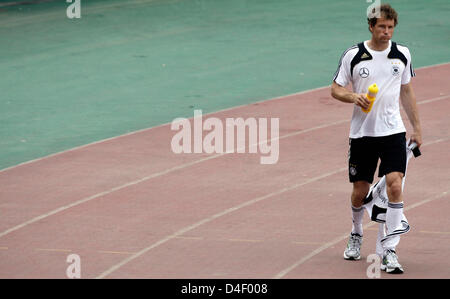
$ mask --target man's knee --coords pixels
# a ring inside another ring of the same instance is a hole
[[[403,174],[399,172],[394,172],[387,175],[386,176],[386,180],[387,192],[389,199],[389,201],[398,201],[402,194],[402,182]]]
[[[357,207],[361,206],[363,204],[363,200],[364,200],[368,193],[370,188],[370,184],[368,182],[362,181],[358,181],[353,184],[352,199],[352,204]]]

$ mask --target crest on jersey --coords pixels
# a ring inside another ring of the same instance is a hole
[[[359,72],[360,77],[365,78],[367,78],[369,75],[369,70],[365,67],[364,67],[360,69]]]
[[[399,66],[395,65],[393,65],[392,68],[392,75],[394,76],[398,76],[400,74],[400,70]]]

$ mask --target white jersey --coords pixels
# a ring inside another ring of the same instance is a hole
[[[333,80],[340,86],[345,86],[352,82],[353,93],[367,93],[368,88],[371,84],[376,83],[379,89],[376,99],[370,112],[368,113],[363,112],[359,106],[355,105],[352,118],[350,130],[350,138],[359,138],[365,136],[385,136],[403,132],[407,132],[401,117],[399,103],[401,84],[408,84],[413,76],[415,76],[411,63],[411,56],[408,48],[389,41],[389,45],[387,49],[383,51],[377,51],[370,49],[365,41],[346,50],[342,56]]]

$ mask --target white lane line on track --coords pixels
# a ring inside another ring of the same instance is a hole
[[[450,95],[443,95],[445,96],[436,97],[428,100],[424,100],[417,103],[418,105],[421,104],[426,104],[431,103],[433,102],[442,100],[450,97]]]
[[[94,145],[102,143],[124,137],[140,133],[162,127],[170,125],[172,123],[166,123],[160,125],[131,132],[117,136],[97,141],[52,154],[39,158],[20,163],[19,164],[2,169],[0,169],[0,173],[17,168],[18,167],[36,162],[66,153],[85,148]],[[330,88],[330,86],[324,86],[322,87],[316,88],[302,91],[273,98],[254,102],[249,104],[245,104],[228,108],[205,114],[204,116],[210,116],[232,110],[242,108],[247,106],[275,101],[280,100],[284,98],[293,96],[297,96],[318,91],[325,89]],[[449,95],[445,95],[443,96],[437,97],[419,102],[416,104],[425,104],[431,102],[437,101],[449,97]],[[450,61],[445,63],[438,64],[422,67],[416,70],[426,69],[434,67],[438,67],[450,64]]]
[[[273,277],[275,279],[279,279],[284,277],[290,272],[308,260],[325,250],[348,238],[350,233],[346,233],[319,247],[290,266],[283,270]],[[450,189],[439,194],[424,200],[405,208],[405,211],[407,211],[427,203],[444,197],[450,193]],[[362,228],[366,229],[373,226],[377,224],[376,222],[371,222],[367,224]]]
[[[348,238],[348,233],[345,234],[331,241],[324,244],[313,251],[309,254],[305,256],[295,263],[277,274],[274,278],[281,278],[294,269],[316,255],[325,250]],[[442,193],[432,197],[411,205],[405,208],[405,211],[412,209],[434,200],[438,199],[447,195],[450,190],[449,190]],[[450,140],[450,138],[442,138],[424,144],[421,146],[429,146],[437,143],[444,142]],[[364,229],[370,228],[372,226],[376,224],[376,222],[370,222],[364,226]]]
[[[172,122],[167,123],[148,128],[146,128],[121,135],[112,137],[76,147],[63,151],[52,154],[46,156],[21,163],[4,169],[0,169],[0,173],[8,171],[16,168],[22,166],[37,162],[56,156],[66,153],[82,149],[90,146],[99,144],[121,138],[136,134],[141,133],[159,128],[166,126],[170,126]],[[256,104],[260,104],[279,100],[284,98],[293,96],[297,96],[318,91],[329,88],[329,86],[325,86],[317,88],[303,91],[295,93],[269,99],[259,101],[248,104],[244,104],[239,106],[235,106],[217,111],[205,114],[204,113],[202,117],[211,116],[236,109],[242,108]]]
[[[95,145],[114,140],[120,138],[156,129],[161,127],[168,126],[172,123],[168,123],[162,124],[150,128],[146,128],[117,136],[100,140],[87,144],[76,147],[39,158],[20,163],[19,164],[2,169],[0,169],[0,173],[17,168],[18,167],[30,164],[69,152],[79,150],[90,146]],[[287,97],[297,96],[318,91],[325,89],[330,88],[330,86],[325,86],[316,88],[277,97],[254,102],[249,104],[245,104],[228,108],[213,112],[202,115],[205,117],[210,116],[232,110],[237,109],[256,104],[260,104],[280,100]],[[419,105],[441,100],[446,98],[450,96],[450,95],[445,95],[421,101],[417,103]],[[450,64],[450,62],[419,68],[422,69],[426,69],[432,67],[437,67],[445,65]]]
[[[97,278],[103,278],[115,271],[124,265],[154,248],[172,239],[180,236],[185,233],[213,220],[247,206],[265,199],[294,189],[309,183],[311,183],[331,175],[338,173],[347,169],[348,168],[344,167],[332,172],[329,172],[323,175],[315,177],[302,183],[296,184],[291,186],[241,204],[204,219],[190,226],[186,227],[140,251],[112,267],[98,276]],[[8,230],[0,234],[0,237],[18,229],[69,208],[78,205],[87,201],[132,185],[139,183],[142,181],[155,176],[159,174],[160,175],[195,164],[214,158],[225,155],[225,153],[198,160],[178,167],[175,167],[160,173],[152,175],[143,179],[123,185],[76,202],[40,216]],[[300,261],[300,264],[336,243],[341,242],[342,236],[320,247],[307,256]],[[279,137],[279,139],[285,138],[303,133],[312,131],[313,127],[308,129],[299,131]],[[428,145],[449,140],[449,138],[442,138],[423,145]],[[338,121],[327,125],[317,126],[317,129],[342,123],[346,121]],[[346,239],[347,235],[342,238]]]
[[[49,248],[37,248],[34,250],[39,251],[56,252],[71,252],[73,251],[69,249],[65,249]]]
[[[329,172],[319,176],[317,176],[301,183],[298,183],[290,186],[251,200],[245,202],[203,219],[193,224],[183,228],[179,230],[173,234],[166,237],[141,250],[134,255],[129,257],[100,274],[97,278],[103,278],[122,267],[126,264],[139,257],[146,253],[152,249],[157,247],[202,225],[221,217],[243,208],[271,197],[279,195],[288,191],[293,190],[304,185],[317,181],[324,178],[338,173],[347,169],[346,167],[333,171]]]
[[[177,166],[150,175],[142,178],[113,188],[82,199],[40,215],[4,231],[0,233],[0,238],[10,233],[20,229],[26,226],[63,211],[95,199],[143,182],[153,178],[159,177],[163,175],[195,165],[212,159],[218,158],[230,153],[231,152],[224,152],[226,153],[216,154],[197,160]],[[324,128],[330,127],[347,122],[349,120],[341,120],[339,121],[302,130],[278,137],[269,139],[270,142],[278,139],[282,139]],[[258,145],[267,141],[261,141],[255,145]],[[255,146],[253,143],[250,147]]]
[[[289,186],[268,194],[248,201],[220,212],[181,229],[173,234],[166,237],[141,250],[135,254],[127,258],[103,272],[95,278],[104,278],[130,262],[146,253],[152,249],[157,247],[194,229],[202,225],[240,209],[266,199],[295,189],[307,184],[312,183],[341,172],[347,170],[347,166],[337,170],[329,172],[319,176],[314,177],[306,181]],[[321,246],[308,255],[303,258],[287,269],[279,273],[275,278],[280,278],[286,274],[294,268],[308,259],[348,237],[348,233],[345,236],[341,236]],[[450,137],[436,140],[424,144],[421,146],[426,146],[450,140]],[[405,208],[405,211],[432,200],[423,200],[418,204],[412,205],[408,208]],[[368,227],[373,225],[369,223]]]
[[[60,212],[79,205],[120,190],[166,174],[192,166],[197,164],[229,154],[229,152],[218,154],[216,154],[197,160],[177,166],[150,175],[142,178],[113,188],[82,199],[40,215],[20,224],[6,230],[0,233],[0,238],[10,233]],[[270,141],[279,140],[325,128],[349,122],[348,118],[341,120],[290,133],[279,137],[269,139]],[[445,98],[441,96],[419,102],[418,104],[425,102],[429,103],[432,101],[441,100]],[[322,88],[311,90],[311,92],[325,88],[324,86]],[[261,141],[255,145],[258,145],[268,141]],[[284,97],[275,98],[267,101],[280,99]],[[107,140],[109,140],[121,137],[119,136]],[[297,93],[300,94],[308,92],[308,91]],[[126,135],[132,134],[137,132],[133,132]],[[102,140],[97,143],[106,141]],[[255,146],[253,143],[250,147]],[[32,160],[28,163],[34,162]],[[21,165],[19,163],[16,167]],[[78,149],[76,148],[72,150]],[[62,152],[58,154],[64,153]],[[43,159],[48,157],[44,157]]]

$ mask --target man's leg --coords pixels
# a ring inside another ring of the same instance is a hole
[[[356,139],[350,139],[349,158],[349,180],[353,185],[353,190],[351,196],[352,226],[352,230],[344,254],[344,258],[348,260],[358,260],[361,258],[360,253],[360,248],[362,243],[363,233],[362,222],[364,214],[363,202],[369,191],[377,165],[378,159],[378,154],[375,149],[376,147],[371,138],[360,138]]]
[[[392,234],[396,229],[401,228],[401,222],[403,215],[403,206],[402,183],[403,173],[397,172],[392,172],[386,175],[386,184],[388,197],[389,201],[386,213],[386,219],[387,235]],[[394,236],[383,242],[384,255],[383,258],[382,269],[391,273],[403,273],[403,267],[399,264],[395,249],[400,240],[400,236]]]
[[[388,207],[386,213],[386,227],[388,235],[401,227],[401,222],[403,215],[403,206],[402,183],[403,177],[406,170],[407,159],[406,150],[406,144],[405,133],[401,133],[383,137],[383,145],[380,156],[381,160],[380,167],[379,176],[385,175],[386,179],[386,192],[388,196]],[[394,239],[383,241],[383,247],[387,250],[394,250],[399,241],[399,238],[392,238]]]
[[[403,202],[402,187],[402,185],[403,173],[399,172],[391,172],[386,175],[386,180],[387,192],[388,198],[390,203],[399,203]]]
[[[360,234],[358,235],[362,236],[363,234],[362,222],[364,213],[363,202],[368,193],[370,188],[370,184],[365,181],[358,181],[353,183],[353,190],[351,195],[352,215],[352,233]]]
[[[360,248],[362,243],[363,231],[362,222],[364,214],[363,202],[365,198],[369,191],[370,185],[367,181],[358,181],[353,183],[353,190],[351,196],[352,223],[352,229],[348,243],[346,248],[344,252],[344,258],[348,260],[358,260],[361,258],[360,253]]]
[[[388,206],[386,213],[386,220],[387,234],[393,233],[395,229],[401,228],[401,222],[403,215],[403,203],[402,186],[402,182],[403,174],[399,172],[392,172],[386,175],[386,181],[387,193],[389,201]],[[399,241],[400,237],[399,236],[386,241],[385,240],[384,249],[387,250],[391,250],[395,251],[395,248]]]

